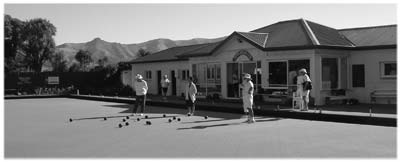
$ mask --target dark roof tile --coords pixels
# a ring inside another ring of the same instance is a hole
[[[397,43],[397,25],[387,25],[385,26],[379,26],[371,27],[357,28],[343,29],[339,30],[340,33],[344,35],[348,39],[354,43],[357,47],[366,46],[370,46],[391,45],[396,45]]]

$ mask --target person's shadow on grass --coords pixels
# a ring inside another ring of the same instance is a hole
[[[236,122],[234,123],[226,123],[222,124],[206,125],[200,125],[191,127],[183,128],[177,128],[177,130],[181,130],[196,129],[202,129],[214,127],[229,126],[245,124],[249,124],[246,122]],[[281,118],[269,118],[265,119],[258,119],[257,118],[256,123],[263,122],[269,122],[281,120]]]

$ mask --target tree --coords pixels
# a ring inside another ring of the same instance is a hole
[[[83,71],[87,71],[88,70],[87,68],[89,64],[93,62],[93,60],[91,56],[91,53],[89,51],[85,50],[79,50],[75,56],[75,58],[79,63],[80,67]]]
[[[145,55],[150,55],[151,53],[150,52],[145,50],[141,48],[140,48],[137,53],[137,56],[142,57],[147,56]]]
[[[80,70],[80,65],[78,63],[74,63],[69,67],[68,71],[71,72],[79,72]]]
[[[7,73],[12,71],[16,71],[21,63],[18,62],[20,61],[16,59],[16,55],[20,52],[21,52],[22,41],[21,34],[24,24],[24,22],[18,19],[14,18],[13,18],[9,15],[5,15],[4,18],[4,43],[5,52],[4,56],[5,60],[5,72]]]
[[[50,56],[55,52],[55,43],[53,37],[56,33],[56,27],[47,20],[40,18],[36,18],[27,21],[24,26],[22,32],[23,44],[22,48],[26,55],[25,57],[25,61],[29,67],[36,72],[41,72],[42,70],[43,63],[49,60]]]
[[[63,52],[61,51],[57,51],[59,52],[54,53],[54,55],[51,55],[50,62],[52,66],[53,70],[53,72],[66,72],[68,70],[67,66],[67,62],[64,58]]]
[[[98,61],[97,61],[99,66],[104,67],[107,62],[108,64],[108,57],[106,56],[102,57],[104,58],[98,59]]]

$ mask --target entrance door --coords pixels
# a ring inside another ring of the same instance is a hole
[[[162,89],[161,86],[161,78],[162,78],[161,74],[161,70],[158,70],[157,73],[157,80],[158,94],[161,95],[162,94],[161,89]]]
[[[172,95],[175,96],[176,96],[177,93],[176,88],[176,81],[175,72],[173,69],[171,72],[171,77],[172,81],[171,79],[172,89]]]
[[[256,69],[256,62],[240,62],[238,63],[227,63],[227,79],[228,85],[227,83],[227,88],[228,94],[227,92],[227,97],[232,98],[238,98],[242,96],[241,94],[241,90],[239,89],[239,85],[242,81],[242,76],[245,72],[251,75],[253,83],[256,85],[257,84],[256,73],[255,75]]]

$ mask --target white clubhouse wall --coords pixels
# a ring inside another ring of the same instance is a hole
[[[381,78],[380,73],[380,62],[396,61],[397,52],[396,49],[381,49],[377,50],[372,50],[352,51],[350,57],[349,56],[350,61],[350,68],[353,63],[354,64],[365,64],[365,87],[363,88],[352,87],[352,79],[350,74],[349,80],[349,85],[351,89],[350,94],[361,101],[360,102],[366,103],[370,103],[370,93],[376,90],[396,90],[396,82],[397,78]],[[387,99],[377,99],[377,103],[387,104],[388,103]],[[393,104],[395,103],[392,99],[391,103]],[[351,74],[351,68],[349,70]]]
[[[189,70],[189,65],[187,61],[172,61],[168,62],[162,62],[146,63],[132,64],[132,75],[134,78],[137,74],[141,74],[144,78],[145,76],[145,71],[152,71],[152,79],[150,80],[146,80],[149,88],[148,94],[158,94],[157,77],[157,71],[161,69],[161,76],[168,75],[169,80],[172,82],[172,78],[171,73],[172,70],[175,70],[175,75],[177,76],[176,80],[177,88],[177,96],[180,96],[182,92],[183,94],[184,92],[184,84],[187,82],[178,77],[180,70]],[[170,84],[167,95],[172,95],[172,84]],[[133,82],[130,84],[133,85]]]
[[[313,88],[310,95],[315,99],[315,105],[321,105],[325,104],[325,97],[330,96],[330,90],[322,90],[322,68],[321,59],[326,57],[333,58],[347,58],[346,76],[342,76],[339,71],[339,89],[346,89],[349,97],[357,99],[363,103],[370,103],[370,92],[377,90],[391,90],[396,89],[396,78],[380,78],[380,63],[387,61],[396,61],[396,49],[384,49],[355,51],[343,50],[330,50],[322,49],[300,50],[268,51],[263,51],[246,41],[242,39],[242,43],[238,41],[239,36],[233,36],[215,52],[210,56],[192,57],[187,61],[160,62],[148,63],[132,64],[132,77],[139,73],[145,76],[145,71],[152,70],[152,80],[147,80],[149,87],[149,93],[154,94],[158,94],[157,85],[157,71],[161,70],[163,75],[170,75],[171,70],[175,70],[176,76],[182,70],[189,70],[192,76],[192,65],[202,63],[221,63],[221,93],[223,98],[227,98],[227,63],[231,63],[236,53],[241,50],[245,50],[251,54],[254,62],[261,61],[262,77],[262,87],[267,89],[269,77],[268,61],[310,59],[310,74],[313,84]],[[352,88],[352,71],[351,66],[354,64],[365,64],[365,87],[357,88]],[[184,81],[177,77],[177,95],[180,96],[184,91]],[[236,62],[249,62],[248,58],[244,56],[240,56]],[[377,100],[378,103],[388,103],[386,98],[383,100]],[[170,96],[172,92],[170,87],[168,93]],[[125,75],[124,82],[129,81]]]

